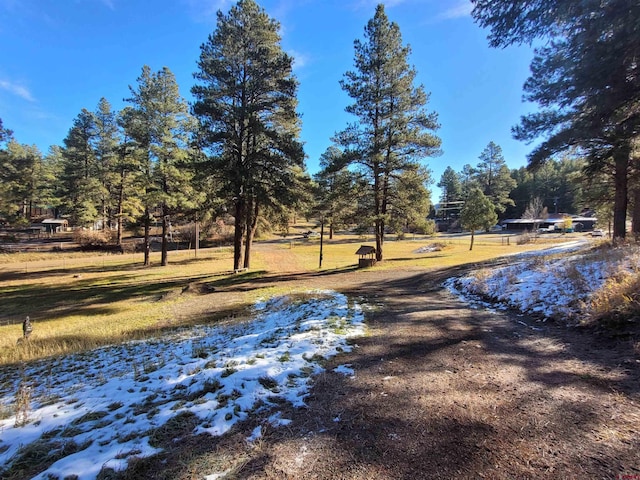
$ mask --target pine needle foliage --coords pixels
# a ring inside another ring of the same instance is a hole
[[[422,85],[415,86],[417,72],[408,62],[411,51],[409,46],[403,44],[399,26],[388,19],[384,7],[381,3],[376,9],[375,16],[365,25],[364,40],[355,40],[354,70],[345,73],[341,86],[354,101],[345,110],[356,117],[358,121],[337,134],[335,140],[345,151],[342,161],[343,166],[354,163],[368,181],[372,198],[373,220],[376,237],[376,255],[378,260],[382,260],[385,229],[392,209],[391,192],[402,188],[402,179],[413,178],[423,173],[420,162],[426,157],[438,155],[441,141],[433,132],[439,128],[436,113],[425,111],[429,96]]]
[[[299,140],[300,120],[296,111],[298,82],[292,72],[293,59],[282,50],[279,32],[281,26],[252,0],[241,0],[226,14],[218,12],[216,29],[202,46],[197,71],[194,76],[198,82],[191,90],[196,100],[192,109],[200,124],[200,144],[209,153],[204,167],[220,190],[215,193],[226,200],[235,219],[234,246],[234,269],[250,267],[251,246],[260,218],[266,210],[282,210],[298,202],[298,193],[305,183],[303,147]]]

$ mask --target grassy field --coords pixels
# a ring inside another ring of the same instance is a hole
[[[279,275],[309,272],[326,273],[353,270],[358,261],[355,252],[360,244],[375,245],[372,237],[337,236],[333,241],[325,240],[323,266],[319,269],[319,239],[274,239],[256,243],[253,250],[251,272],[232,273],[232,250],[228,248],[202,249],[196,259],[193,251],[171,251],[167,267],[159,267],[159,254],[152,254],[152,268],[142,268],[142,254],[104,255],[53,252],[3,254],[0,258],[0,366],[89,349],[102,345],[151,336],[164,329],[187,325],[207,323],[241,316],[257,298],[281,293],[273,282],[263,287],[257,286],[258,280]],[[384,248],[385,260],[372,268],[379,269],[435,269],[478,262],[504,255],[541,248],[560,241],[574,240],[584,235],[540,239],[535,243],[518,246],[516,236],[492,235],[477,235],[473,251],[469,251],[469,236],[456,236],[425,238],[410,238],[400,241],[386,241]],[[18,342],[22,336],[21,323],[28,314],[35,326],[29,342]],[[235,286],[233,295],[226,295],[222,304],[214,292]],[[420,253],[420,248],[437,243],[440,251]],[[304,290],[308,286],[301,281],[297,288]]]

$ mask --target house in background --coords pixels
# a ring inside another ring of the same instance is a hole
[[[554,229],[561,230],[564,222],[566,218],[571,218],[572,222],[572,227],[576,232],[587,231],[592,231],[598,219],[593,216],[588,216],[572,215],[557,213],[547,215],[549,216],[544,219],[506,219],[500,222],[504,229],[510,231],[532,231],[535,229],[546,229],[550,231]]]

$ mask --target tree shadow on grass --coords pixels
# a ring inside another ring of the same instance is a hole
[[[114,331],[112,335],[94,335],[90,329],[86,331],[80,331],[76,334],[62,335],[51,337],[42,337],[38,335],[38,323],[34,321],[34,332],[29,340],[25,342],[16,343],[14,347],[17,353],[16,358],[20,357],[21,350],[26,358],[50,356],[52,352],[62,355],[77,353],[90,353],[93,349],[135,340],[144,340],[161,337],[172,332],[197,325],[227,326],[250,319],[252,304],[237,304],[230,307],[216,310],[193,317],[177,320],[169,318],[146,327],[123,331]],[[22,362],[0,365],[0,372],[4,376],[22,364]],[[102,314],[113,313],[106,310]]]
[[[92,315],[102,314],[98,308],[109,308],[110,304],[128,300],[157,301],[165,299],[172,294],[178,295],[193,282],[197,282],[210,277],[209,275],[200,275],[181,279],[143,281],[124,275],[109,278],[110,284],[95,285],[96,279],[79,279],[72,284],[53,285],[31,284],[5,289],[0,300],[0,322],[9,323],[21,323],[27,314],[37,321],[55,320],[73,313]]]
[[[287,282],[291,282],[304,283],[305,280],[310,280],[322,277],[327,277],[357,271],[358,266],[340,267],[339,268],[315,271],[277,274],[272,274],[265,270],[255,271],[251,271],[230,275],[224,278],[205,283],[215,289],[220,289],[226,291],[249,291],[264,288],[265,285],[275,285]]]

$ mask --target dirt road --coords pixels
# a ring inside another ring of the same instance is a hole
[[[283,417],[293,420],[288,426],[266,431],[261,439],[251,445],[244,440],[257,423],[247,423],[242,430],[221,439],[185,438],[173,452],[162,457],[157,468],[171,478],[202,478],[211,471],[229,471],[227,478],[256,479],[372,479],[485,478],[489,479],[558,478],[640,479],[640,361],[638,343],[535,321],[528,317],[473,308],[449,294],[439,285],[456,272],[374,271],[365,274],[352,272],[306,280],[310,284],[345,291],[369,304],[369,335],[357,341],[357,348],[330,361],[326,372],[317,379],[306,409],[294,411],[283,405]],[[355,372],[354,378],[333,372],[332,368],[349,363]]]

